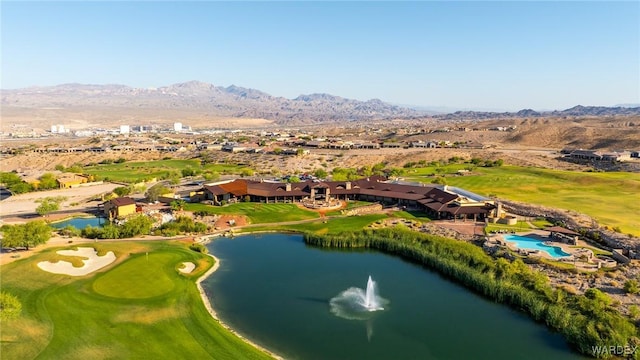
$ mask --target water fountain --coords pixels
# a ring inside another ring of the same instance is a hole
[[[356,287],[352,287],[342,292],[338,295],[330,300],[331,311],[336,315],[343,318],[354,320],[366,320],[371,318],[373,312],[384,310],[384,306],[388,304],[388,300],[381,297],[377,294],[377,287],[375,281],[369,276],[365,290]]]
[[[376,283],[372,280],[371,276],[369,276],[366,289],[364,300],[364,306],[368,311],[372,311],[383,310],[379,303],[379,299],[376,293]]]

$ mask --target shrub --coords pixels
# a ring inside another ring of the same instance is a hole
[[[634,279],[630,279],[625,282],[623,288],[626,293],[631,294],[638,294],[640,291],[640,285],[638,281]]]
[[[120,197],[128,195],[131,193],[131,187],[117,187],[112,191]]]
[[[7,292],[3,291],[0,294],[0,320],[6,320],[18,317],[20,314],[22,309],[22,305],[17,297]]]
[[[189,249],[191,249],[191,250],[205,254],[209,251],[208,250],[203,244],[198,243],[194,243],[190,245],[189,244]]]

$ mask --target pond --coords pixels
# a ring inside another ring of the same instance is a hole
[[[210,252],[220,259],[220,268],[202,284],[220,319],[247,338],[288,359],[546,359],[579,359],[583,357],[571,351],[561,336],[550,332],[546,327],[531,320],[523,314],[484,299],[421,266],[403,261],[399,258],[372,251],[331,251],[305,246],[301,235],[281,234],[257,234],[215,240],[208,245]],[[380,300],[375,310],[359,316],[344,316],[333,309],[331,303],[343,298],[348,288],[353,294],[367,292],[369,275],[375,283]]]
[[[77,217],[75,218],[69,219],[59,222],[51,223],[50,225],[55,228],[58,229],[64,228],[70,225],[71,226],[81,230],[89,226],[95,227],[99,227],[103,226],[105,222],[107,222],[106,218],[96,217]]]

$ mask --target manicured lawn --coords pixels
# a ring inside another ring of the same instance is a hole
[[[225,214],[244,215],[248,217],[251,223],[255,224],[280,222],[304,220],[308,219],[319,218],[319,214],[316,212],[302,209],[293,204],[239,203],[223,206],[214,206],[196,203],[185,205],[185,210],[190,211],[203,211],[212,214]]]
[[[267,359],[267,355],[248,345],[218,324],[207,312],[194,281],[213,265],[213,258],[189,250],[185,244],[176,242],[136,242],[102,243],[90,243],[100,250],[113,250],[118,258],[116,264],[101,272],[78,278],[47,273],[36,267],[37,262],[51,259],[54,249],[2,266],[2,289],[16,295],[22,303],[23,311],[19,318],[3,322],[0,334],[0,348],[3,359],[168,359]],[[198,265],[192,274],[183,275],[177,271],[181,262],[190,261]]]
[[[140,299],[158,296],[168,293],[173,289],[174,285],[172,280],[162,268],[167,264],[179,263],[179,254],[167,253],[168,252],[156,253],[152,253],[149,255],[142,255],[138,254],[127,261],[96,280],[93,284],[93,290],[97,293],[106,296],[118,298]]]
[[[504,166],[488,168],[479,167],[474,170],[474,175],[446,177],[448,185],[457,186],[486,196],[493,195],[507,199],[558,208],[572,210],[590,215],[603,225],[620,228],[623,233],[631,233],[640,236],[640,202],[636,200],[640,191],[640,174],[619,172],[596,173],[567,171],[515,166]],[[409,178],[416,181],[431,182],[432,178],[409,174]]]
[[[133,182],[137,182],[154,178],[158,179],[165,178],[172,172],[176,172],[180,173],[184,169],[190,168],[195,170],[217,172],[221,174],[228,173],[240,173],[243,168],[237,165],[225,164],[209,164],[202,166],[199,160],[190,160],[173,159],[169,160],[162,160],[138,162],[130,162],[107,164],[103,164],[86,167],[82,170],[88,174],[98,175],[102,178],[106,178],[113,181]]]
[[[552,226],[553,224],[545,219],[543,218],[538,218],[531,221],[531,223],[535,226],[541,229]]]
[[[289,225],[263,226],[247,228],[242,230],[246,232],[263,231],[285,231],[308,232],[312,232],[320,234],[337,233],[361,229],[376,221],[388,217],[383,214],[370,214],[366,215],[345,217],[315,221],[301,224]]]
[[[410,210],[408,211],[396,211],[392,213],[392,216],[411,220],[415,220],[423,222],[428,222],[432,220],[430,219],[426,213],[420,211],[416,211]]]

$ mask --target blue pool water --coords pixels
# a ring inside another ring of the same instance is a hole
[[[543,241],[536,239],[524,236],[512,235],[504,235],[504,239],[508,242],[514,243],[519,248],[533,250],[538,250],[547,252],[551,257],[555,258],[559,258],[571,255],[565,252],[559,247],[545,245]]]
[[[87,218],[74,218],[59,222],[50,224],[51,226],[57,229],[62,229],[69,225],[78,229],[81,230],[88,226],[97,227],[102,227],[106,221],[106,218],[94,217]]]

